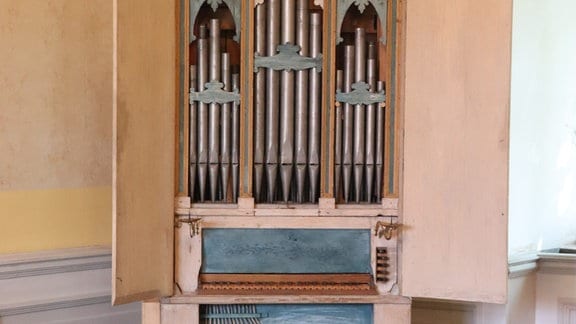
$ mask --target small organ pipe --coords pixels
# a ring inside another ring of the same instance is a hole
[[[220,121],[220,105],[216,103],[210,103],[209,114],[209,174],[211,199],[213,202],[217,200],[218,178],[218,166],[220,158],[220,152],[219,148],[220,142],[220,134],[218,125]],[[218,19],[210,19],[210,31],[209,35],[210,51],[209,73],[210,81],[218,81],[221,73],[220,55],[220,28]]]
[[[232,119],[232,163],[232,198],[235,203],[238,197],[239,185],[239,167],[240,145],[240,104],[233,104]],[[238,73],[233,73],[231,79],[232,90],[236,90],[240,91],[240,77]]]
[[[254,195],[257,201],[261,198],[262,194],[263,168],[264,163],[265,141],[266,91],[266,72],[265,68],[259,68],[255,76],[254,87],[255,116],[254,117],[254,174],[253,178],[254,184]],[[258,4],[255,9],[256,13],[255,24],[255,52],[262,56],[266,56],[266,23],[267,3]]]
[[[278,141],[279,111],[279,72],[271,69],[267,69],[266,118],[266,138],[265,142],[266,148],[265,153],[268,199],[269,202],[273,201],[275,197],[278,164]],[[276,54],[277,48],[280,42],[280,0],[268,0],[267,15],[267,55],[272,56]]]
[[[366,106],[365,149],[366,158],[365,177],[366,199],[370,202],[373,196],[374,174],[375,155],[376,115],[377,104],[373,104]],[[376,85],[377,72],[376,53],[376,48],[374,43],[370,43],[368,46],[367,75],[367,82],[370,87],[370,92],[374,92]]]
[[[362,186],[363,172],[365,161],[365,109],[364,105],[359,104],[354,106],[354,157],[353,161],[354,165],[354,176],[355,202],[360,202],[362,191]],[[365,30],[362,28],[356,28],[355,39],[355,82],[365,81],[366,67],[366,57],[365,34]]]
[[[224,201],[228,201],[228,188],[230,176],[232,142],[231,134],[232,130],[232,103],[226,103],[221,105],[221,112],[220,129],[221,133],[220,140],[220,152],[221,160],[220,165],[221,185]],[[224,85],[223,90],[228,92],[232,89],[231,85],[230,62],[229,53],[222,53],[221,58],[221,80]]]
[[[293,170],[294,134],[294,71],[282,70],[281,76],[280,113],[280,155],[282,192],[284,202],[288,202],[290,195],[290,188]],[[295,38],[295,0],[282,0],[282,19],[281,44],[294,44]]]
[[[189,196],[194,198],[194,193],[196,181],[197,155],[197,105],[195,101],[190,101],[189,122]],[[198,91],[197,86],[197,69],[196,65],[190,65],[190,91]]]
[[[308,151],[308,93],[308,70],[300,70],[296,72],[295,89],[295,126],[293,135],[295,144],[294,151],[296,167],[296,201],[300,203],[304,201],[306,167]],[[296,44],[300,46],[300,55],[305,56],[309,56],[309,23],[308,0],[297,0],[296,9]]]
[[[352,171],[353,151],[353,107],[349,104],[345,102],[344,106],[342,142],[343,143],[342,154],[342,167],[343,187],[344,201],[347,202],[350,197]],[[343,92],[350,92],[354,77],[354,71],[355,53],[354,46],[348,44],[344,49],[344,73]]]
[[[334,185],[335,191],[334,195],[337,200],[340,198],[341,190],[342,155],[342,104],[336,104],[335,113],[335,154],[334,152],[335,160],[335,166]],[[342,93],[343,89],[343,70],[337,70],[336,75],[336,90]]]
[[[383,173],[384,159],[385,137],[385,107],[382,105],[378,105],[376,113],[376,144],[375,161],[376,165],[375,186],[375,195],[379,199],[383,196],[382,192],[383,184]],[[382,92],[385,88],[384,82],[378,80],[377,85],[377,92]]]
[[[202,203],[205,199],[205,194],[207,182],[208,168],[208,105],[198,101],[198,151],[198,173],[199,197]],[[198,81],[198,91],[205,91],[205,85],[208,81],[208,56],[209,52],[207,34],[207,26],[201,25],[199,32],[199,38],[197,42],[198,62],[197,68],[198,72],[197,83]]]
[[[310,187],[310,200],[313,202],[318,198],[320,152],[321,138],[321,83],[322,81],[321,74],[314,68],[309,71],[309,88],[308,123],[309,127],[308,138],[308,163]],[[310,56],[315,58],[320,56],[322,49],[322,15],[318,12],[314,12],[310,14]]]

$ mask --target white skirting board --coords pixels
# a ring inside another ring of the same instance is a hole
[[[111,307],[111,250],[106,247],[89,247],[51,251],[0,255],[0,324],[31,323],[92,323],[96,324],[121,323],[141,323],[140,304],[135,304],[118,307]]]

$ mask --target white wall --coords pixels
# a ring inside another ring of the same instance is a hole
[[[576,241],[576,18],[576,0],[514,0],[512,63],[510,161],[509,256],[549,248]]]

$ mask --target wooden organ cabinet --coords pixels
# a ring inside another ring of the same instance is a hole
[[[506,249],[511,0],[194,0],[116,0],[114,6],[114,238],[113,287],[115,304],[142,300],[145,323],[410,323],[411,296],[501,303],[506,301],[507,257]]]

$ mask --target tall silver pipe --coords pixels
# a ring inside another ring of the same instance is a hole
[[[196,181],[197,157],[197,104],[194,100],[190,102],[189,121],[189,196],[194,199]],[[196,65],[190,65],[190,81],[189,85],[192,92],[198,91],[197,73],[197,69]]]
[[[341,191],[342,190],[341,185],[342,159],[342,105],[338,104],[335,108],[335,150],[334,154],[335,158],[334,191],[334,195],[337,201],[340,199]],[[336,75],[336,91],[343,92],[343,70],[337,70]]]
[[[223,200],[228,201],[229,186],[231,162],[232,139],[231,134],[232,136],[232,103],[222,104],[221,111],[220,129],[221,133],[220,138],[220,155],[221,159],[220,164],[221,185],[223,196]],[[222,53],[221,58],[221,80],[224,85],[223,90],[228,92],[232,90],[231,83],[230,58],[229,53]]]
[[[294,140],[294,72],[283,70],[281,74],[280,114],[280,153],[282,193],[284,202],[288,201],[290,197],[290,190],[293,168]],[[294,44],[295,40],[295,0],[282,0],[282,19],[281,44]]]
[[[347,202],[350,198],[352,172],[353,152],[353,140],[354,134],[353,123],[354,113],[352,105],[345,103],[344,106],[342,143],[343,141],[342,156],[342,166],[343,188],[344,201]],[[354,79],[354,72],[355,50],[353,45],[347,45],[344,49],[344,92],[349,92],[352,90],[351,86]]]
[[[198,173],[199,195],[200,200],[202,203],[205,199],[208,171],[208,136],[208,105],[199,101],[198,106]],[[207,36],[207,26],[203,25],[200,27],[199,38],[197,42],[198,58],[197,66],[198,74],[197,80],[198,84],[198,91],[205,91],[205,84],[209,81],[208,77],[209,47]]]
[[[385,107],[382,105],[378,105],[376,113],[376,143],[375,162],[376,166],[375,185],[375,194],[378,200],[383,196],[382,192],[383,184],[384,153],[385,145]],[[384,82],[378,80],[377,85],[377,91],[381,92],[385,90]]]
[[[296,201],[300,203],[304,201],[306,166],[308,154],[308,92],[309,88],[308,77],[308,70],[300,70],[296,72],[295,81],[295,119],[294,138],[295,146],[294,151],[296,167]],[[308,0],[297,0],[296,9],[296,44],[301,46],[300,55],[305,56],[309,56],[309,21],[310,14],[308,10]]]
[[[253,178],[254,184],[254,196],[258,202],[261,199],[262,191],[263,171],[265,146],[265,132],[266,126],[265,122],[266,112],[266,72],[265,68],[259,68],[255,76],[254,85],[254,108],[255,112],[254,121],[254,174]],[[262,56],[266,56],[266,23],[267,3],[265,2],[256,6],[255,11],[255,52]]]
[[[366,159],[365,176],[366,200],[371,202],[373,197],[375,154],[376,120],[376,114],[377,104],[372,104],[367,106],[366,107],[366,136],[365,149]],[[370,87],[370,92],[374,92],[376,88],[377,72],[377,66],[376,47],[374,43],[370,43],[368,46],[367,75],[367,82]]]
[[[211,199],[213,202],[217,200],[218,178],[218,172],[220,156],[220,133],[219,129],[220,115],[220,105],[216,103],[211,103],[209,107],[209,172]],[[219,20],[217,19],[210,19],[210,32],[209,36],[210,50],[209,75],[211,81],[218,81],[221,76],[220,31]]]
[[[235,203],[238,197],[239,185],[239,168],[240,146],[240,104],[233,104],[232,119],[232,186],[232,198]],[[233,73],[231,79],[232,89],[240,91],[240,77],[238,73]]]
[[[363,170],[365,162],[365,109],[364,105],[359,104],[354,106],[354,157],[353,161],[354,165],[354,177],[355,199],[356,203],[360,202],[362,191]],[[366,71],[366,57],[365,30],[362,28],[356,28],[355,37],[355,82],[365,81]]]
[[[278,165],[278,142],[279,138],[278,134],[279,122],[279,72],[268,68],[266,77],[267,81],[266,106],[266,138],[265,142],[266,148],[265,153],[267,182],[268,200],[270,202],[274,201],[275,197]],[[277,51],[277,47],[280,43],[280,0],[268,0],[267,15],[267,55],[271,56],[275,55]]]
[[[318,73],[317,68],[312,68],[309,73],[309,84],[310,88],[309,93],[308,120],[309,125],[308,142],[308,163],[310,187],[310,201],[315,202],[319,194],[319,189],[318,191],[320,170],[319,166],[320,162],[321,132],[321,92],[322,80],[321,73]],[[310,56],[316,58],[321,54],[322,48],[322,15],[318,12],[312,12],[310,16]]]

